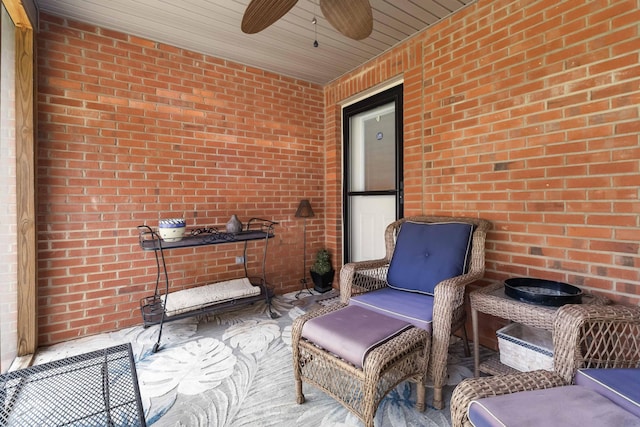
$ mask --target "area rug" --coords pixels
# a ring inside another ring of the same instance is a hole
[[[145,329],[141,326],[62,343],[40,350],[36,356],[35,364],[43,363],[127,342],[132,344],[145,416],[148,426],[298,426],[319,427],[358,426],[362,424],[357,418],[325,394],[307,385],[302,385],[307,402],[301,405],[296,403],[291,350],[291,326],[294,319],[317,303],[328,304],[332,301],[297,300],[294,293],[274,298],[272,307],[281,317],[271,320],[265,303],[258,303],[221,314],[204,316],[165,323],[162,335],[160,350],[156,353],[151,352],[159,331],[157,325]],[[454,386],[462,379],[472,375],[473,357],[464,357],[462,342],[458,340],[451,345],[448,385],[444,391],[447,405],[442,411],[429,407],[423,413],[415,410],[415,384],[402,383],[383,400],[376,414],[375,426],[451,426],[448,402]],[[432,401],[432,389],[427,389],[427,402]]]

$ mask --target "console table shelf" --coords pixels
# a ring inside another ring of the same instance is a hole
[[[139,236],[140,240],[140,245],[143,250],[161,250],[202,246],[228,243],[239,242],[244,242],[256,240],[266,239],[274,237],[273,229],[267,230],[249,230],[236,233],[217,232],[211,233],[201,233],[194,236],[185,236],[180,241],[174,242],[163,241],[154,230],[141,231]],[[139,226],[145,228],[149,228],[146,226]]]
[[[147,225],[138,226],[140,247],[146,251],[154,251],[157,269],[155,290],[153,295],[143,298],[139,303],[145,327],[159,323],[158,339],[152,351],[157,352],[159,348],[163,325],[166,322],[207,313],[218,312],[264,300],[267,305],[269,313],[272,318],[278,317],[271,309],[271,300],[274,294],[266,280],[266,258],[269,239],[275,237],[274,228],[276,222],[259,218],[253,218],[248,221],[244,230],[236,233],[220,232],[215,228],[197,229],[190,232],[178,241],[164,241],[157,232]],[[232,291],[211,299],[205,299],[204,294],[210,297],[212,292],[216,294],[215,284],[196,287],[207,292],[200,291],[203,301],[171,310],[169,300],[184,291],[169,292],[169,279],[165,261],[164,252],[168,250],[213,245],[235,243],[244,243],[242,256],[244,271],[244,281],[232,280],[225,283]],[[262,273],[261,277],[249,277],[247,266],[247,244],[251,241],[263,241]],[[165,280],[165,293],[160,293],[160,279],[162,275]]]

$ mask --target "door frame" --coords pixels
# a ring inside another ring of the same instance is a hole
[[[396,190],[392,192],[386,191],[375,191],[357,192],[358,195],[381,195],[396,194],[396,219],[402,218],[404,213],[403,137],[403,83],[401,82],[396,85],[342,108],[342,136],[343,140],[342,149],[343,173],[342,185],[343,251],[343,264],[348,263],[350,250],[349,217],[350,209],[349,194],[350,161],[349,157],[350,147],[350,117],[392,102],[395,106],[395,129],[396,151],[395,161],[396,171]]]

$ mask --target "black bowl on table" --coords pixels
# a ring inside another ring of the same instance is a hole
[[[558,307],[567,304],[581,304],[583,293],[581,289],[570,284],[555,281],[533,278],[512,278],[504,281],[505,287],[505,294],[510,297],[525,302],[540,305]]]

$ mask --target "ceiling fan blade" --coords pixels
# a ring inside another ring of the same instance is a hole
[[[245,10],[241,24],[241,28],[244,33],[253,34],[260,32],[271,25],[287,13],[297,2],[297,0],[252,0]]]
[[[324,16],[332,26],[344,35],[352,39],[359,40],[365,39],[371,34],[373,26],[372,10],[368,0],[352,0],[348,1],[342,0],[320,0],[320,7]]]

